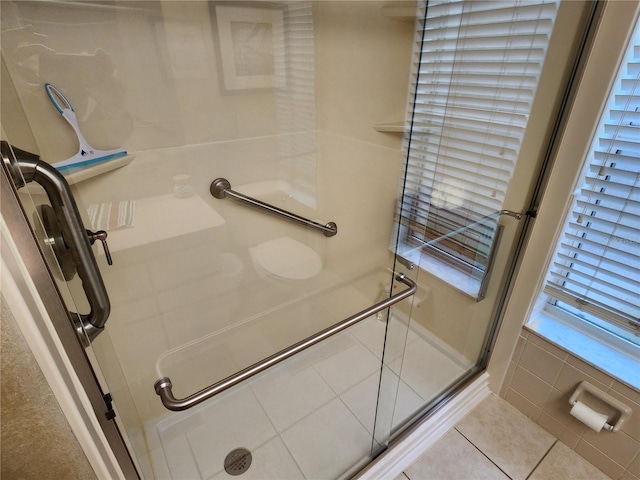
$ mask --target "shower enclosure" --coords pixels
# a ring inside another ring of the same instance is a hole
[[[578,30],[582,2],[495,2],[293,1],[271,2],[138,1],[2,1],[2,115],[3,165],[33,229],[102,391],[109,394],[107,416],[118,425],[138,473],[142,478],[208,479],[243,473],[254,478],[348,478],[384,450],[392,438],[486,365],[518,233],[535,213],[528,205],[549,123],[555,114],[555,95],[535,96],[539,82],[558,90],[573,33]],[[94,153],[78,152],[79,137],[63,112],[71,110]],[[47,166],[78,154],[84,165],[59,172]],[[70,185],[71,200],[52,200],[50,183]],[[80,222],[74,235],[61,217],[75,208]],[[46,92],[49,83],[68,101],[61,109]],[[100,150],[126,149],[126,154],[100,159]],[[545,68],[547,55],[554,55],[554,67]]]

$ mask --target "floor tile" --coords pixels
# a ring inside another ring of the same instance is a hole
[[[252,462],[248,470],[239,476],[233,476],[223,471],[211,478],[211,480],[235,479],[242,478],[242,480],[299,480],[304,479],[303,474],[279,437],[276,437],[251,452],[252,456]]]
[[[391,364],[396,373],[401,372],[401,379],[405,382],[419,395],[425,400],[429,400],[438,394],[464,372],[463,368],[457,364],[446,355],[435,348],[423,339],[418,339],[408,344],[404,358]]]
[[[335,479],[339,477],[371,452],[372,437],[354,417],[341,400],[335,399],[282,433],[281,437],[288,449],[303,472],[306,478],[318,480],[323,479]]]
[[[317,363],[327,360],[345,351],[359,343],[357,339],[348,332],[341,332],[296,355],[286,362],[288,368],[295,372],[302,370]]]
[[[347,406],[370,433],[373,433],[377,404],[378,391],[380,380],[380,373],[374,373],[373,375],[343,393],[340,397]],[[398,387],[398,391],[394,403],[393,422],[392,426],[395,427],[412,413],[423,405],[424,401],[408,386],[404,382],[400,381]]]
[[[340,394],[367,378],[367,377],[380,369],[382,363],[372,353],[359,342],[356,342],[353,346],[329,358],[316,363],[314,367],[329,385],[333,388],[336,393]]]
[[[529,480],[556,480],[560,479],[583,480],[610,480],[608,476],[603,473],[570,448],[558,441],[529,478]]]
[[[385,362],[390,363],[403,354],[406,344],[418,339],[417,335],[411,331],[407,331],[406,323],[394,316],[387,322],[386,317],[386,312],[385,310],[383,320],[378,320],[375,314],[349,330],[350,332],[378,358],[382,359],[384,351],[385,355]]]
[[[246,386],[237,387],[189,411],[169,414],[147,426],[157,438],[155,455],[164,456],[163,476],[179,479],[221,479],[230,477],[223,470],[224,457],[233,449],[243,447],[252,451],[254,462],[243,478],[287,480],[301,478],[336,479],[370,456],[381,364],[379,356],[385,337],[386,324],[372,317],[358,326],[331,338],[249,381]],[[403,373],[426,397],[437,393],[463,370],[452,359],[411,331]],[[397,425],[424,403],[423,398],[396,375],[392,369],[385,368],[398,386],[397,398],[388,397],[388,404],[394,409],[393,424]]]
[[[555,438],[508,403],[495,395],[491,395],[462,420],[458,424],[455,428],[503,471],[514,480],[524,480],[529,475],[555,442]]]
[[[276,432],[260,405],[249,388],[245,387],[231,391],[227,395],[207,406],[202,411],[202,417],[203,421],[198,427],[190,429],[186,435],[194,458],[203,478],[208,478],[223,469],[224,459],[228,453],[237,448],[243,447],[251,450],[276,436]]]
[[[340,398],[367,430],[371,434],[373,434],[378,392],[380,377],[379,373],[374,373],[358,384],[352,387],[339,396]]]
[[[373,353],[377,358],[382,359],[382,355],[384,347],[386,324],[386,310],[384,320],[378,320],[375,314],[353,327],[348,331],[355,337]]]
[[[398,395],[395,406],[392,425],[394,428],[403,422],[412,415],[424,405],[424,400],[415,392],[405,382],[401,380],[399,386]]]
[[[205,478],[201,474],[198,468],[186,436],[181,435],[166,440],[162,442],[163,451],[165,456],[166,462],[172,478],[176,479],[180,478],[198,480]]]
[[[335,397],[335,393],[314,369],[310,367],[298,372],[293,372],[282,364],[266,374],[260,375],[259,379],[251,382],[250,385],[260,403],[263,407],[277,431],[281,432]]]
[[[486,480],[509,480],[509,478],[459,433],[455,430],[451,430],[409,467],[403,472],[411,480],[431,480],[435,479],[446,480],[481,479]]]

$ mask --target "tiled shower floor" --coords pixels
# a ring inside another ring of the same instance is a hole
[[[223,470],[224,457],[235,448],[243,447],[252,451],[252,466],[241,477],[246,480],[333,479],[349,474],[355,462],[368,458],[371,448],[385,324],[373,317],[260,375],[254,379],[186,412],[169,413],[147,424],[145,429],[157,478],[187,480],[233,478]],[[394,416],[394,425],[404,419],[466,371],[466,366],[427,338],[410,330],[403,364],[398,360],[389,365],[396,374],[402,372]]]

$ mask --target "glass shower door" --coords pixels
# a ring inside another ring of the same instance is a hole
[[[47,96],[44,84],[51,84],[66,97],[88,142],[100,149],[126,148],[128,156],[65,172],[86,228],[106,231],[113,266],[95,246],[94,251],[112,306],[106,329],[96,336],[87,352],[106,391],[112,394],[116,416],[144,478],[209,478],[225,475],[225,458],[239,447],[252,451],[251,474],[264,478],[336,478],[350,475],[371,459],[376,393],[368,388],[380,375],[386,315],[376,313],[351,328],[186,411],[167,411],[153,387],[158,378],[170,377],[176,398],[187,397],[408,287],[394,280],[394,253],[389,247],[396,201],[396,183],[403,166],[400,136],[380,134],[370,127],[374,120],[404,110],[410,54],[411,25],[384,16],[378,2],[291,2],[237,5],[212,2],[102,2],[90,3],[48,2],[2,2],[3,118],[26,118],[10,124],[9,138],[19,147],[38,153],[44,162],[55,163],[73,156],[79,140]],[[212,181],[224,176],[236,192],[320,223],[336,222],[337,234],[331,237],[210,193]],[[398,74],[373,81],[369,71],[351,71],[350,57],[363,55],[386,65]],[[382,32],[395,48],[387,50],[342,40],[343,34],[371,40]],[[77,277],[68,287],[79,312],[88,309]],[[381,112],[365,101],[382,93],[388,98]]]
[[[379,394],[376,428],[380,430],[380,443],[402,432],[402,426],[434,408],[468,378],[486,367],[497,333],[502,307],[507,298],[522,232],[536,216],[536,206],[530,199],[540,184],[551,129],[559,113],[566,82],[577,54],[571,48],[589,23],[590,7],[584,2],[541,1],[537,2],[431,1],[418,5],[414,43],[414,63],[411,79],[414,96],[410,97],[407,119],[401,127],[410,134],[405,139],[407,163],[397,220],[398,225],[397,254],[402,263],[414,266],[411,274],[419,287],[411,302],[397,306],[389,321],[389,331],[394,328],[406,341],[402,357],[394,356],[393,340],[387,340]]]

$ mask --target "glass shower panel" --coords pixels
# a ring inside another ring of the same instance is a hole
[[[403,356],[399,361],[392,356],[392,348],[385,349],[376,425],[376,439],[382,444],[390,429],[395,436],[406,422],[433,408],[467,378],[485,367],[491,347],[491,334],[498,321],[501,303],[506,297],[508,273],[513,265],[512,253],[523,225],[535,216],[535,206],[528,206],[537,181],[548,140],[545,132],[554,124],[566,76],[574,61],[571,45],[582,33],[586,2],[534,1],[443,1],[421,2],[418,8],[412,79],[415,97],[410,97],[406,128],[407,167],[401,204],[397,211],[399,229],[397,251],[402,263],[415,265],[411,275],[419,287],[411,302],[399,305],[391,316],[388,330],[407,337]]]
[[[35,140],[22,148],[38,152],[44,161],[54,163],[72,157],[79,147],[76,133],[51,102],[43,85],[52,84],[69,100],[84,136],[97,150],[125,148],[127,156],[66,171],[86,228],[107,230],[113,265],[108,265],[101,249],[94,249],[111,301],[111,314],[104,331],[93,342],[89,355],[113,396],[120,423],[143,475],[149,478],[209,478],[222,473],[225,455],[240,446],[255,452],[254,469],[265,467],[264,459],[281,452],[294,478],[339,478],[370,461],[377,395],[388,315],[376,315],[243,384],[185,412],[167,412],[153,388],[156,379],[170,376],[177,398],[206,387],[405,288],[394,280],[394,252],[389,246],[399,178],[404,163],[401,135],[374,130],[374,124],[404,117],[414,23],[387,13],[385,2],[261,2],[240,4],[192,1],[14,2],[2,2],[2,56],[19,101],[2,106],[7,119],[19,105]],[[211,182],[225,177],[235,191],[320,223],[336,222],[337,234],[332,237],[210,193]],[[22,126],[16,122],[9,138],[23,138]]]

